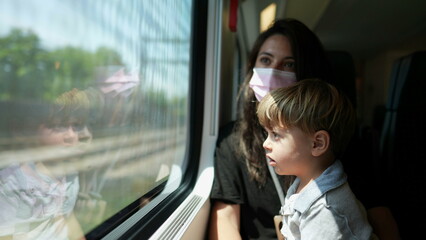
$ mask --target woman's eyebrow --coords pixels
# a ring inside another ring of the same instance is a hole
[[[274,57],[274,55],[268,52],[261,52],[257,55],[261,56],[259,55],[266,55],[272,57]],[[286,56],[288,57],[284,57],[284,59],[289,60],[294,60],[295,58],[291,56]]]
[[[272,54],[268,52],[261,52],[257,55],[267,55],[273,57],[273,54]]]

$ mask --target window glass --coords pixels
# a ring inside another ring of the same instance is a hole
[[[0,237],[26,239],[58,239],[79,238],[151,190],[167,181],[173,167],[182,165],[187,141],[188,98],[192,1],[188,0],[130,1],[72,0],[7,0],[0,3]]]

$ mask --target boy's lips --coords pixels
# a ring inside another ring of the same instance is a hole
[[[268,162],[269,165],[274,166],[276,165],[276,161],[271,158],[267,155],[266,156],[269,161]]]

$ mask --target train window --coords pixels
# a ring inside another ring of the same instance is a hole
[[[276,12],[277,6],[275,3],[272,3],[270,4],[260,12],[260,32],[267,30],[267,29],[274,20],[276,16]]]
[[[191,67],[192,0],[142,1],[68,1],[51,0],[40,2],[36,0],[15,0],[0,2],[0,183],[0,238],[39,239],[75,239],[87,235],[110,219],[120,219],[114,217],[130,206],[138,208],[154,200],[160,191],[170,186],[179,186],[184,170],[187,146],[189,141],[188,126]]]

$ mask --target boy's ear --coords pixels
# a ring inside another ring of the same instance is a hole
[[[315,132],[313,136],[313,140],[312,155],[316,157],[320,156],[326,152],[329,149],[330,145],[330,136],[328,132],[324,130],[320,130],[320,131]]]

